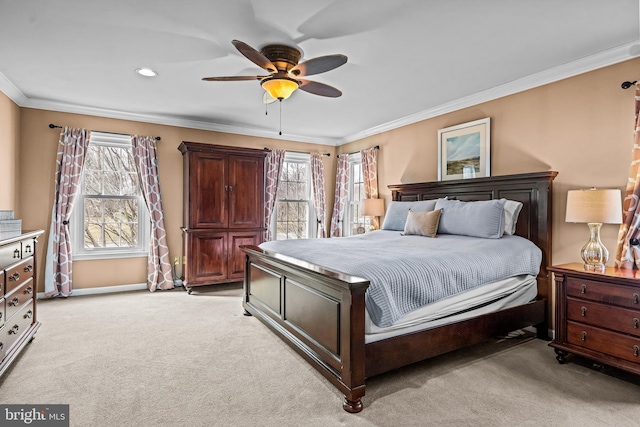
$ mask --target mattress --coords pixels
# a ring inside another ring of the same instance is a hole
[[[479,287],[472,290],[443,299],[415,310],[397,321],[391,327],[377,327],[371,320],[365,309],[365,342],[368,343],[409,333],[428,329],[463,320],[526,303],[535,300],[537,296],[537,281],[535,276],[523,275],[502,280]]]

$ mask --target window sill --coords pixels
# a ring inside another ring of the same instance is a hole
[[[129,258],[144,257],[148,257],[148,251],[99,251],[92,252],[91,253],[73,254],[73,261],[97,260],[108,259],[120,259]]]

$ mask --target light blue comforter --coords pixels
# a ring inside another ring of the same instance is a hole
[[[367,279],[370,283],[365,299],[367,310],[373,322],[380,327],[390,326],[404,315],[418,308],[443,298],[492,282],[519,275],[537,275],[542,259],[541,250],[530,241],[520,237],[506,235],[499,239],[489,239],[443,234],[433,238],[418,236],[404,236],[398,231],[379,230],[361,235],[339,238],[290,240],[265,242],[260,247],[341,272]]]

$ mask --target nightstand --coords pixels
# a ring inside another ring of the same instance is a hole
[[[608,268],[603,272],[585,271],[581,263],[573,263],[550,267],[549,271],[554,273],[556,285],[555,338],[549,345],[554,348],[559,363],[566,363],[566,358],[569,353],[580,355],[601,363],[640,375],[640,270]]]

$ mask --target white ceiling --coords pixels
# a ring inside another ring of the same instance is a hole
[[[0,89],[20,106],[94,115],[277,138],[280,117],[277,103],[269,105],[266,116],[259,81],[205,82],[200,78],[212,76],[256,75],[265,73],[236,50],[230,42],[236,38],[259,50],[265,44],[281,43],[295,45],[303,51],[303,60],[338,53],[348,56],[348,63],[327,73],[307,77],[339,88],[344,94],[339,98],[326,98],[299,91],[281,103],[283,139],[338,145],[399,126],[639,56],[639,0],[270,0],[0,0]],[[160,74],[155,79],[144,78],[133,71],[140,67],[150,67]]]

